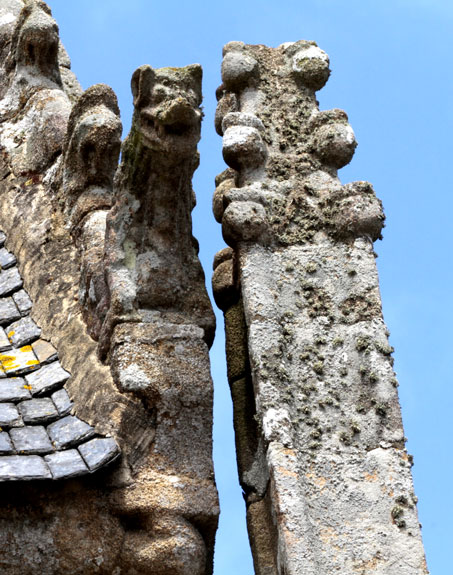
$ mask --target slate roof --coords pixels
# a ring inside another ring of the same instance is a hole
[[[41,330],[29,315],[32,309],[32,302],[23,287],[23,282],[18,270],[15,256],[3,246],[7,236],[0,231],[0,465],[0,481],[34,480],[39,479],[65,479],[91,473],[110,463],[120,455],[120,449],[112,437],[100,437],[91,426],[72,414],[73,404],[64,386],[71,376],[60,364],[57,351],[51,343],[41,338]]]

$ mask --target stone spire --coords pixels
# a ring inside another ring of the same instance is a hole
[[[381,204],[369,183],[362,181],[341,185],[336,172],[351,160],[357,143],[345,113],[338,109],[319,111],[315,93],[326,83],[330,73],[328,56],[314,43],[302,41],[271,48],[234,42],[225,45],[215,129],[223,136],[223,157],[230,167],[217,177],[213,208],[229,247],[215,256],[213,283],[216,301],[225,314],[228,375],[232,393],[240,480],[246,494],[248,527],[257,575],[313,575],[321,573],[401,573],[413,575],[427,573],[411,475],[411,458],[406,449],[388,332],[383,321],[373,243],[380,235],[384,220]]]

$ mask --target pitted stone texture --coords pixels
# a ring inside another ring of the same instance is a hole
[[[384,219],[381,205],[367,181],[341,185],[336,172],[351,160],[357,143],[345,112],[337,109],[319,111],[315,91],[323,86],[329,75],[329,58],[312,42],[301,41],[272,48],[233,43],[226,46],[215,126],[222,125],[224,158],[235,171],[219,178],[214,196],[215,217],[221,221],[224,239],[235,251],[230,259],[218,258],[212,285],[225,316],[228,375],[232,390],[240,478],[247,501],[248,526],[257,574],[283,572],[289,574],[398,572],[413,575],[427,574],[414,499],[388,336],[383,320],[372,241],[379,239]],[[233,100],[240,113],[229,110]]]
[[[31,394],[28,388],[27,390],[25,379],[21,378],[7,378],[0,381],[0,402],[6,402],[4,401],[15,402],[31,399]]]
[[[52,391],[66,381],[71,375],[63,369],[58,361],[42,366],[37,372],[27,375],[26,378],[27,383],[31,388],[32,396],[38,396]]]
[[[20,403],[19,408],[20,413],[25,424],[29,424],[48,423],[57,418],[59,413],[53,402],[50,398],[36,398],[31,400]]]
[[[15,451],[15,450],[12,443],[10,438],[7,432],[0,432],[0,455],[10,455],[16,452]]]
[[[23,425],[22,419],[15,405],[11,403],[2,403],[0,406],[0,427],[19,427]]]
[[[2,269],[6,269],[11,267],[16,264],[16,257],[5,248],[0,248],[0,266]]]
[[[31,344],[34,353],[41,364],[49,363],[57,359],[58,356],[57,351],[50,342],[40,339]]]
[[[47,429],[52,442],[57,449],[65,449],[74,445],[78,444],[94,435],[94,429],[90,426],[75,416],[68,415],[62,419],[60,419],[54,423],[50,424]]]
[[[12,346],[3,328],[0,327],[0,353],[5,351],[11,349]]]
[[[80,453],[91,471],[95,471],[101,467],[115,459],[119,454],[119,449],[114,439],[110,438],[96,438],[78,447]]]
[[[60,416],[64,416],[68,414],[73,407],[73,403],[72,403],[66,390],[63,388],[53,393],[51,397],[53,402],[58,410]]]
[[[52,474],[53,479],[65,479],[86,474],[88,471],[87,467],[79,453],[76,449],[70,449],[65,451],[59,452],[45,456],[44,459],[48,466]]]
[[[22,315],[26,315],[32,308],[32,302],[29,296],[25,290],[22,289],[12,294],[12,296],[15,303]]]
[[[46,454],[54,451],[54,448],[51,443],[45,428],[42,426],[30,426],[19,428],[11,429],[10,436],[16,450],[22,454]]]
[[[12,456],[8,456],[0,457],[0,481],[13,481],[24,480],[51,479],[52,476],[44,460],[40,457],[36,455],[14,455]]]
[[[25,346],[19,349],[12,349],[4,351],[0,354],[0,362],[7,376],[15,376],[27,374],[39,368],[39,362],[32,350],[31,346]]]
[[[36,324],[30,317],[24,317],[10,325],[7,331],[7,335],[14,347],[21,347],[26,345],[39,338],[41,333],[41,329]]]
[[[18,271],[17,267],[13,267],[6,270],[0,270],[0,296],[4,296],[9,295],[18,290],[22,287],[23,282]]]
[[[12,297],[5,298],[0,298],[0,325],[4,326],[9,324],[20,318],[21,316],[20,312],[17,307]]]

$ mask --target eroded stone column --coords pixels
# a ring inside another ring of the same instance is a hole
[[[315,93],[328,81],[329,57],[311,41],[282,44],[277,49],[234,42],[225,45],[215,129],[223,136],[223,157],[230,167],[217,178],[213,207],[229,247],[215,256],[213,284],[217,302],[225,314],[228,374],[233,396],[240,479],[247,498],[247,519],[257,575],[313,575],[321,573],[427,574],[411,474],[411,459],[404,447],[404,435],[387,329],[383,321],[373,242],[379,238],[384,219],[381,204],[367,181],[341,185],[336,172],[351,160],[357,143],[345,113],[340,110],[319,111]]]
[[[69,59],[58,38],[58,28],[47,5],[39,0],[4,0],[0,7],[0,228],[6,232],[6,249],[0,249],[1,324],[0,391],[0,414],[4,427],[0,434],[0,571],[6,575],[146,575],[208,575],[213,569],[213,545],[219,510],[212,463],[212,389],[208,353],[215,325],[191,228],[191,210],[195,202],[190,179],[198,164],[197,146],[201,120],[201,68],[197,65],[181,69],[153,70],[147,66],[135,72],[132,83],[135,111],[131,135],[124,141],[122,164],[118,169],[121,127],[116,97],[109,87],[97,84],[83,93],[71,71]],[[76,425],[77,437],[67,439],[66,421]],[[34,440],[23,453],[23,437]],[[9,376],[24,375],[23,385]]]

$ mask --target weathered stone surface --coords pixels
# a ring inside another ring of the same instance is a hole
[[[0,352],[3,352],[12,348],[11,343],[8,338],[3,328],[0,327]]]
[[[95,438],[82,445],[77,448],[91,471],[94,471],[119,456],[119,450],[117,445],[113,438]]]
[[[15,303],[22,315],[27,314],[31,310],[32,306],[32,302],[29,296],[25,290],[22,289],[12,294],[12,296]]]
[[[40,337],[41,330],[30,317],[24,317],[10,325],[7,331],[7,335],[14,347],[21,347],[34,341]]]
[[[31,400],[21,402],[18,407],[23,420],[25,424],[30,424],[47,423],[57,418],[59,413],[53,402],[50,398],[36,398]]]
[[[48,466],[52,474],[53,479],[65,479],[82,475],[88,472],[87,467],[79,453],[76,449],[70,449],[65,451],[55,453],[45,456],[44,459]]]
[[[379,239],[384,219],[381,205],[367,181],[341,185],[336,170],[350,162],[357,144],[346,114],[340,110],[319,111],[315,93],[329,79],[329,57],[312,42],[300,41],[273,49],[234,42],[225,46],[216,122],[223,134],[223,155],[234,173],[218,180],[214,203],[216,219],[221,219],[223,236],[235,253],[217,257],[213,281],[217,302],[225,314],[228,376],[232,391],[239,474],[247,502],[248,523],[256,574],[377,573],[397,572],[413,575],[427,573],[414,499],[388,336],[383,320],[372,241]],[[230,110],[233,99],[239,112]]]
[[[54,451],[54,448],[51,443],[45,428],[42,426],[27,426],[25,427],[11,429],[10,436],[16,450],[22,454],[45,454]]]
[[[3,402],[7,401],[14,402],[24,400],[31,399],[31,394],[28,388],[27,390],[25,379],[21,378],[5,378],[0,383],[0,401]]]
[[[13,445],[7,432],[0,432],[0,455],[10,455],[14,453],[15,453],[15,451]]]
[[[57,359],[58,355],[57,351],[51,343],[42,339],[39,339],[31,344],[33,350],[38,360],[42,364],[49,363]]]
[[[6,298],[0,298],[0,325],[7,325],[21,317],[21,315],[14,301],[10,296]]]
[[[46,464],[42,458],[36,455],[13,455],[13,456],[0,457],[0,481],[6,481],[29,480],[36,479],[50,479],[52,476]]]
[[[17,409],[14,404],[10,403],[2,403],[0,406],[0,427],[13,427],[22,426],[23,424],[21,417]]]
[[[0,249],[0,266],[2,269],[6,269],[11,267],[16,264],[16,257],[4,247],[3,247],[1,248]]]
[[[72,403],[66,390],[62,388],[51,395],[52,400],[56,407],[61,417],[62,416],[67,415],[73,407],[73,403]]]
[[[94,429],[86,423],[74,416],[69,415],[49,425],[47,429],[50,438],[57,449],[67,448],[79,443],[93,436],[94,434]]]
[[[9,376],[15,376],[29,373],[39,368],[39,362],[33,352],[31,346],[25,346],[19,349],[12,349],[4,351],[0,355],[0,361],[5,372]]]
[[[62,384],[67,381],[70,375],[67,371],[62,368],[59,361],[55,361],[43,366],[37,371],[26,376],[27,383],[31,388],[32,396],[38,395],[38,396],[51,391]]]
[[[19,273],[16,267],[14,267],[9,269],[0,271],[0,296],[5,296],[10,294],[20,289],[23,283]]]

